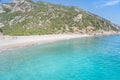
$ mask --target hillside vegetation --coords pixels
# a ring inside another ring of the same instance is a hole
[[[78,33],[85,34],[85,33],[89,34],[102,33],[105,31],[109,31],[118,32],[119,30],[118,26],[105,19],[93,14],[86,11],[73,6],[67,6],[59,5],[43,2],[41,2],[35,3],[30,0],[24,0],[18,1],[20,0],[14,0],[14,2],[13,3],[5,4],[0,4],[0,24],[1,32],[6,35],[35,35],[50,34],[69,33]]]

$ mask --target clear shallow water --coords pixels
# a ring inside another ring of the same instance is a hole
[[[120,36],[118,35],[114,36],[95,37],[87,38],[76,39],[61,41],[53,43],[45,44],[41,45],[37,45],[26,48],[17,49],[9,51],[0,52],[0,80],[120,80]]]

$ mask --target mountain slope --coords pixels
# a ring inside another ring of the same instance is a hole
[[[113,24],[109,21],[98,16],[83,10],[76,7],[67,6],[52,4],[43,2],[35,3],[30,0],[14,0],[14,2],[13,3],[5,4],[0,4],[0,22],[1,32],[6,35],[31,35],[46,34],[50,34],[69,33],[78,33],[85,34],[85,33],[89,34],[102,33],[106,31],[110,31],[115,32],[119,31],[119,29],[117,25]]]

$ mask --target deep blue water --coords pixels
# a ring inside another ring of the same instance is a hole
[[[94,37],[84,38],[68,40],[60,41],[52,43],[44,44],[40,45],[36,45],[24,48],[11,50],[0,52],[0,80],[120,80],[120,35],[113,35],[115,36],[110,36]]]

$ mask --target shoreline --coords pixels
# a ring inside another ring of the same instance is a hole
[[[94,37],[101,36],[105,36],[116,35],[120,35],[120,33],[115,34],[117,33],[112,34],[114,33],[107,33],[105,34],[99,35],[95,35],[81,34],[57,34],[43,35],[37,35],[23,36],[11,36],[5,35],[1,37],[0,35],[0,52],[3,51],[14,49],[19,48],[27,47],[38,44],[43,44],[50,43],[58,41],[66,40],[78,38],[91,37],[96,36]]]
[[[2,36],[2,38],[0,40],[0,51],[4,51],[13,49],[18,48],[20,48],[30,46],[38,44],[44,44],[53,42],[65,40],[78,38],[89,37],[93,35],[91,35],[83,34],[85,35],[81,34],[83,35],[79,34],[52,34],[50,35],[38,35],[24,36]]]

